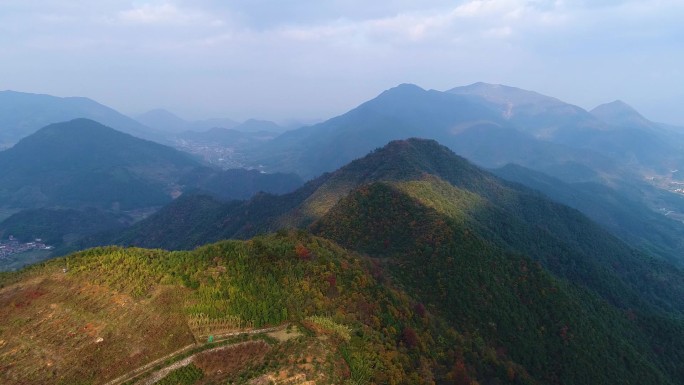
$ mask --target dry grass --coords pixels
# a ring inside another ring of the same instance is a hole
[[[193,339],[182,314],[181,304],[186,293],[184,289],[170,286],[156,289],[149,299],[137,300],[102,286],[92,284],[56,270],[0,289],[0,382],[7,385],[48,383],[57,384],[103,383],[156,358],[191,343]]]
[[[198,354],[193,360],[194,364],[204,372],[204,378],[195,385],[213,383],[217,383],[238,373],[247,367],[259,364],[263,361],[270,348],[268,344],[262,341],[248,341]]]

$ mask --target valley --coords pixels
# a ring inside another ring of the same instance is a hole
[[[199,143],[187,140],[180,139],[174,143],[174,147],[180,150],[200,157],[210,164],[226,169],[245,168],[245,154],[241,153],[238,149],[220,144],[209,144]]]

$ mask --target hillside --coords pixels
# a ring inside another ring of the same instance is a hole
[[[222,202],[210,196],[201,194],[185,194],[161,209],[156,213],[126,229],[102,233],[83,239],[78,246],[79,249],[101,245],[108,245],[112,244],[153,248],[163,248],[171,250],[189,250],[204,244],[230,238],[248,238],[254,235],[271,231],[281,228],[281,217],[292,211],[296,211],[303,201],[325,181],[325,176],[307,183],[296,191],[283,195],[259,194],[246,201]]]
[[[314,380],[317,384],[368,383],[505,383],[517,384],[554,383],[572,384],[635,381],[645,384],[674,384],[678,377],[666,370],[668,361],[651,353],[648,338],[631,320],[585,291],[558,281],[526,258],[485,246],[476,236],[453,232],[456,228],[428,220],[425,228],[407,227],[412,239],[420,242],[428,229],[437,238],[447,236],[444,250],[431,256],[398,247],[382,261],[368,260],[324,240],[302,233],[281,233],[244,242],[228,241],[186,252],[109,248],[94,249],[62,258],[2,278],[0,324],[2,378],[7,385],[29,382],[75,383],[103,383],[159,357],[193,344],[196,350],[208,347],[207,336],[294,322],[304,335],[283,341],[258,336],[246,343],[265,343],[263,351],[219,374],[200,361],[183,375],[199,370],[204,377],[242,382],[269,375]],[[411,219],[439,218],[397,195],[382,185],[375,185],[348,199],[385,199],[387,219],[410,225]],[[372,217],[359,217],[371,226],[377,225]],[[422,284],[439,273],[436,284]],[[406,289],[394,287],[394,280]]]
[[[505,351],[534,377],[545,383],[603,383],[629,381],[650,371],[644,367],[632,372],[631,363],[651,361],[655,367],[667,368],[668,376],[680,377],[682,373],[669,357],[663,360],[650,346],[664,343],[668,335],[677,339],[681,334],[681,324],[673,329],[667,329],[669,318],[652,319],[649,312],[638,312],[630,322],[623,313],[628,309],[613,308],[589,292],[584,284],[571,280],[555,281],[541,265],[517,253],[508,252],[480,236],[467,221],[467,211],[456,210],[449,214],[449,206],[426,205],[425,194],[421,200],[408,192],[417,188],[413,183],[396,185],[377,183],[356,190],[332,209],[313,229],[319,234],[337,240],[342,244],[379,258],[380,263],[407,292],[414,293],[429,308],[436,308],[453,325],[459,325],[459,330],[476,330],[483,339]],[[477,198],[463,191],[456,191],[450,196],[461,198],[450,205],[478,208]],[[619,355],[630,351],[636,352],[635,361]],[[656,323],[668,332],[651,334]],[[624,344],[626,340],[639,341],[636,345]],[[674,355],[680,355],[678,347],[669,351]],[[664,377],[654,381],[668,383]]]
[[[195,363],[205,379],[245,383],[254,378],[278,378],[284,384],[288,379],[311,380],[318,384],[421,383],[474,380],[516,384],[537,384],[524,369],[477,338],[463,334],[445,324],[440,317],[413,300],[407,293],[382,283],[370,262],[325,240],[304,234],[279,234],[243,242],[231,241],[210,245],[191,252],[164,252],[156,250],[107,248],[89,250],[2,278],[0,322],[0,364],[3,383],[101,384],[167,354],[193,344],[196,351],[218,345],[206,344],[207,336],[224,334],[292,323],[292,337],[264,335],[232,341],[264,344],[261,353],[244,352],[239,364],[230,364],[231,359],[215,362],[211,372],[204,360]],[[641,378],[658,375],[651,371]]]
[[[611,187],[596,183],[567,183],[544,174],[513,164],[492,171],[498,176],[509,181],[516,182],[539,191],[555,201],[577,209],[590,218],[619,237],[628,244],[650,252],[680,266],[684,261],[678,257],[684,250],[684,226],[678,221],[652,209],[644,203],[658,196],[658,200],[669,201],[682,200],[678,195],[666,193],[644,184],[637,189],[626,186],[615,186]],[[650,199],[643,196],[644,192],[652,195]]]
[[[0,91],[0,144],[13,144],[50,124],[82,118],[94,120],[118,130],[140,138],[155,140],[161,140],[162,137],[159,132],[132,119],[108,107],[87,98],[79,97],[68,97],[64,98],[47,95],[24,93],[12,91]]]
[[[256,192],[264,192],[274,194],[285,194],[294,191],[304,183],[296,174],[275,173],[271,174],[263,173],[256,170],[236,169],[224,170],[220,171],[208,168],[203,168],[185,176],[178,182],[187,189],[191,186],[197,190],[208,193],[220,199],[227,200],[245,200],[251,198]]]

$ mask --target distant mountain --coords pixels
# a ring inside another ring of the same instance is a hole
[[[154,109],[136,116],[136,120],[148,126],[169,134],[177,134],[186,131],[204,131],[217,127],[230,129],[240,124],[233,120],[225,118],[208,119],[204,120],[189,121],[179,117],[168,110],[162,109]]]
[[[331,171],[375,148],[382,146],[390,140],[415,136],[429,137],[445,142],[462,130],[476,130],[502,124],[504,120],[488,109],[470,101],[463,97],[434,91],[426,91],[414,85],[404,84],[384,92],[376,98],[365,103],[345,114],[322,123],[286,132],[248,155],[255,163],[262,164],[269,170],[296,172],[306,178],[318,175],[326,171]]]
[[[179,189],[177,182],[181,176],[199,166],[198,162],[184,154],[165,146],[125,134],[91,120],[77,119],[68,122],[52,124],[23,139],[13,147],[0,153],[0,204],[7,206],[26,208],[46,206],[81,207],[89,206],[123,210],[160,205],[169,202]]]
[[[467,96],[480,101],[496,111],[503,118],[516,125],[521,130],[541,139],[550,140],[563,135],[566,130],[576,131],[590,129],[604,129],[603,124],[582,108],[566,103],[557,99],[534,92],[503,85],[484,83],[480,82],[467,86],[450,89],[447,93]]]
[[[414,85],[404,84],[389,90],[343,115],[319,124],[289,131],[257,148],[252,148],[244,155],[247,164],[264,166],[266,170],[294,172],[308,178],[330,171],[392,140],[414,137],[423,137],[437,140],[460,154],[485,167],[500,167],[512,162],[546,172],[561,170],[556,176],[565,175],[568,167],[580,166],[594,171],[592,178],[620,175],[622,166],[592,149],[574,148],[563,143],[550,142],[539,135],[548,125],[543,121],[538,123],[539,131],[522,125],[506,116],[500,106],[477,95],[467,94],[456,89],[452,92],[426,91]],[[544,101],[539,107],[531,107],[519,116],[520,120],[543,118],[553,122],[565,113],[569,117],[563,127],[572,128],[572,123],[582,119],[605,126],[587,112],[554,99],[526,91],[518,90],[525,100]],[[589,174],[569,175],[572,181]],[[554,110],[549,113],[542,113],[547,104]]]
[[[191,123],[183,119],[164,109],[154,109],[135,117],[136,120],[150,127],[154,127],[156,129],[166,133],[178,133],[189,129]]]
[[[570,182],[582,181],[607,182],[612,179],[640,178],[653,173],[661,174],[684,167],[684,135],[668,132],[642,129],[648,121],[640,120],[643,126],[621,127],[622,121],[610,118],[606,113],[595,115],[578,107],[538,93],[507,86],[478,83],[444,92],[424,90],[414,85],[404,84],[384,92],[377,97],[340,116],[318,124],[293,130],[242,153],[245,165],[263,165],[267,171],[296,172],[308,179],[332,170],[391,140],[415,136],[434,139],[480,165],[487,167],[501,167],[510,163],[516,163]],[[634,113],[623,108],[615,110],[613,115],[628,111],[634,119]],[[567,171],[583,169],[582,173]]]
[[[81,238],[103,231],[125,227],[147,215],[183,193],[206,193],[223,200],[248,199],[258,192],[287,193],[303,184],[300,178],[292,174],[268,174],[253,170],[223,170],[206,167],[186,154],[156,143],[139,139],[86,119],[76,120],[47,126],[0,154],[0,208],[10,208],[14,211],[22,210],[0,223],[0,236],[14,235],[22,239],[42,238],[48,240],[51,246],[56,246],[55,253],[62,254],[80,245]],[[0,271],[7,261],[0,260]]]
[[[277,134],[272,132],[262,131],[247,132],[238,130],[237,128],[229,129],[219,127],[215,127],[205,131],[185,131],[177,135],[178,140],[187,141],[199,144],[210,145],[218,145],[227,148],[242,148],[245,146],[254,145],[274,138]]]
[[[620,100],[618,100],[600,105],[590,111],[592,115],[606,123],[613,125],[622,127],[635,128],[646,130],[650,130],[659,129],[659,125],[646,119],[637,111],[632,107]]]
[[[266,132],[271,133],[282,133],[287,129],[271,121],[253,119],[249,119],[233,127],[233,129],[243,132],[252,133]]]
[[[635,110],[623,102],[617,101],[602,105],[589,112],[578,107],[538,93],[507,86],[482,83],[476,83],[469,86],[451,89],[447,92],[481,99],[484,103],[497,111],[517,129],[530,134],[539,139],[580,150],[587,150],[611,159],[625,165],[637,175],[652,173],[666,173],[668,169],[676,169],[678,164],[684,164],[684,157],[680,156],[684,143],[684,136],[667,135],[656,123],[648,121]],[[532,164],[525,165],[540,170]]]
[[[13,144],[25,137],[32,134],[47,125],[80,118],[85,118],[95,120],[113,128],[140,138],[158,140],[162,137],[161,133],[130,118],[112,109],[87,98],[79,97],[68,97],[64,98],[47,95],[24,93],[12,91],[0,91],[0,143],[6,143]]]

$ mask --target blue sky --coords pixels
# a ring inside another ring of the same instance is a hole
[[[0,88],[65,96],[87,96],[126,113],[139,113],[155,107],[164,107],[186,118],[227,117],[238,119],[257,117],[277,120],[289,118],[317,119],[335,116],[400,83],[416,83],[422,87],[442,90],[479,81],[506,84],[540,92],[586,108],[621,98],[652,120],[684,125],[684,27],[680,26],[684,11],[684,0],[625,1],[435,0],[344,1],[244,0],[149,1],[81,0],[1,0],[0,5]]]

